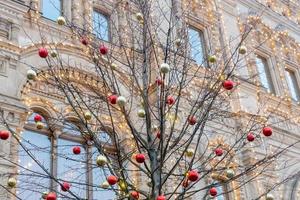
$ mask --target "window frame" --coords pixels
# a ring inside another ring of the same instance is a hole
[[[40,2],[40,12],[42,17],[49,20],[54,21],[56,21],[56,19],[52,19],[44,15],[44,8],[43,10],[44,2],[46,0],[40,0],[41,4]],[[65,15],[64,14],[64,8],[63,10],[64,6],[63,8],[64,4],[64,0],[58,0],[60,1],[60,5],[59,16]]]
[[[300,81],[299,83],[300,78],[298,72],[299,71],[295,68],[288,65],[284,67],[285,79],[287,86],[287,88],[289,92],[290,98],[295,102],[300,102],[300,89],[299,85]],[[293,84],[295,84],[294,86],[296,90],[297,99],[294,99],[292,96],[291,89],[288,82],[287,77],[287,72],[292,72],[292,73],[294,76],[294,80],[292,80]]]
[[[93,29],[92,33],[96,39],[97,39],[107,42],[111,42],[112,38],[111,31],[111,15],[106,12],[102,9],[96,6],[94,6],[92,10],[92,16],[91,21],[92,19],[92,31]],[[97,35],[94,31],[94,14],[95,12],[100,14],[101,15],[106,19],[107,23],[107,40],[106,40],[102,38],[97,37]]]
[[[264,90],[272,94],[276,95],[277,93],[277,89],[275,81],[276,80],[273,69],[274,68],[270,66],[273,66],[270,55],[264,54],[260,52],[261,53],[255,53],[255,70],[257,73],[260,85]],[[263,86],[259,72],[257,63],[257,59],[260,59],[262,62],[263,67],[264,65],[264,71],[266,75],[267,81],[267,83],[270,88],[267,88]]]

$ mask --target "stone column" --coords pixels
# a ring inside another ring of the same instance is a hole
[[[74,3],[74,1],[70,0],[64,0],[62,3],[62,14],[67,20],[68,21],[72,22],[72,3]]]
[[[11,26],[11,40],[16,43],[20,42],[18,41],[18,37],[20,30],[20,26],[17,24],[13,23]]]
[[[51,157],[52,162],[51,173],[53,177],[57,178],[57,170],[58,166],[57,159],[57,152],[58,154],[57,145],[58,139],[62,132],[60,128],[56,127],[54,130],[52,139],[51,144],[53,148],[52,150]],[[51,180],[50,186],[53,190],[57,189],[58,185],[58,183],[53,180]]]

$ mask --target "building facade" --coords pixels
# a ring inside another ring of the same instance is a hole
[[[223,52],[230,54],[231,47],[235,46],[240,41],[242,32],[248,27],[255,29],[243,43],[252,53],[245,57],[243,65],[236,74],[241,84],[237,92],[237,97],[232,103],[232,109],[237,115],[246,116],[238,121],[235,126],[247,126],[247,116],[261,114],[261,123],[265,123],[265,113],[271,113],[269,120],[274,130],[274,138],[263,141],[263,145],[257,147],[249,146],[241,157],[241,162],[246,166],[263,157],[266,152],[278,151],[300,139],[299,127],[300,93],[300,71],[298,67],[300,59],[300,2],[296,0],[217,0],[213,1],[201,0],[177,0],[160,2],[175,6],[178,20],[182,19],[189,24],[188,37],[196,47],[191,46],[191,56],[196,64],[203,64],[208,53],[225,47],[226,51],[219,51],[219,57],[226,56]],[[72,73],[75,79],[82,80],[81,87],[96,85],[101,88],[93,78],[94,69],[78,41],[78,37],[65,27],[57,25],[56,19],[63,14],[69,24],[90,32],[94,31],[97,38],[109,43],[119,41],[118,34],[112,26],[111,21],[118,22],[119,29],[127,33],[126,23],[122,20],[122,10],[127,6],[114,10],[115,1],[65,0],[0,0],[0,107],[3,111],[3,116],[12,128],[19,134],[23,134],[29,141],[33,138],[38,139],[44,147],[55,147],[82,144],[82,139],[74,132],[68,132],[68,125],[53,126],[50,132],[45,131],[41,134],[33,134],[36,130],[32,125],[33,113],[39,113],[49,119],[57,117],[54,110],[61,110],[66,111],[68,107],[62,107],[60,102],[64,101],[61,94],[52,87],[43,83],[29,83],[26,76],[29,69],[38,69],[43,76],[47,76],[46,70],[48,66],[44,60],[38,59],[37,50],[46,40],[48,45],[55,45],[56,49],[64,53],[64,60],[68,61],[68,66],[73,67]],[[290,179],[274,189],[273,194],[276,199],[288,199],[295,200],[300,198],[299,153],[300,148],[299,144],[295,144],[282,156],[275,159],[261,179],[240,188],[235,192],[220,197],[217,199],[254,199],[267,190],[271,189],[273,185],[298,172],[298,176]],[[15,154],[20,154],[18,144],[12,139],[5,141],[0,141],[0,185],[5,186],[10,175],[22,172],[22,168],[16,168],[16,163],[31,160],[25,156],[16,158]],[[82,158],[87,168],[78,168],[78,174],[72,175],[76,179],[90,184],[78,189],[78,195],[84,196],[88,199],[110,199],[114,198],[112,193],[103,190],[93,191],[88,185],[98,184],[105,180],[95,180],[96,175],[88,158]],[[31,193],[24,192],[20,194],[18,188],[6,191],[4,187],[0,187],[0,199],[16,199],[15,194],[23,199],[35,199],[40,198],[40,191],[55,186],[54,182],[45,182],[38,180],[29,184],[26,179],[18,182]],[[52,156],[58,152],[67,153],[65,149],[53,148],[54,153],[50,155],[46,154],[38,155],[44,160],[51,157],[46,165],[55,177],[62,178],[67,174],[66,167],[72,167],[72,161],[65,165],[64,161]],[[100,137],[109,145],[111,141],[106,133],[99,131]],[[93,156],[93,145],[84,148],[88,155]],[[30,189],[35,184],[36,190]],[[27,169],[32,166],[22,166]]]

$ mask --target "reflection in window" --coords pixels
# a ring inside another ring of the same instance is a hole
[[[110,174],[109,170],[106,168],[99,168],[96,164],[96,159],[99,154],[98,149],[94,147],[92,150],[93,166],[93,199],[100,199],[111,200],[115,199],[115,192],[111,190],[103,189],[99,187],[105,180],[106,182],[106,177]]]
[[[48,176],[44,170],[32,159],[24,149],[20,145],[19,150],[19,164],[20,164],[18,180],[17,191],[17,196],[22,199],[40,199],[41,195],[41,191],[48,191],[50,184],[50,180]],[[22,144],[26,147],[24,148],[30,152],[35,158],[37,158],[41,165],[48,171],[50,170],[51,150],[51,142],[49,137],[45,135],[42,135],[36,132],[26,130],[22,135]]]
[[[191,57],[197,64],[206,65],[205,56],[205,52],[204,37],[203,32],[190,27],[188,30],[189,43],[190,47],[190,55]]]
[[[285,72],[286,77],[288,85],[291,95],[292,99],[296,101],[299,101],[300,100],[299,95],[299,88],[297,80],[295,73],[295,72],[291,71],[293,70],[286,69]]]
[[[81,146],[81,153],[78,155],[73,154],[72,149],[75,146],[80,146],[80,144],[71,141],[60,139],[59,138],[57,147],[58,155],[58,178],[68,182],[72,184],[71,188],[70,190],[81,198],[86,198],[86,184],[84,183],[87,183],[86,177],[87,169],[87,158],[85,150],[85,148]],[[69,194],[65,194],[66,196],[71,197],[73,197]],[[70,198],[65,198],[68,199]]]
[[[264,58],[260,56],[259,55],[256,59],[256,64],[258,73],[260,80],[261,85],[265,88],[268,92],[275,93],[274,87],[271,76],[270,70],[266,58]]]
[[[107,16],[104,15],[98,11],[94,10],[93,13],[93,31],[97,38],[98,38],[105,41],[109,41],[109,24]]]
[[[42,10],[43,16],[49,19],[56,21],[57,19],[61,14],[61,0],[43,0],[42,3]]]

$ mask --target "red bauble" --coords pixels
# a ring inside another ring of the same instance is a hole
[[[161,138],[161,134],[160,131],[157,131],[156,136],[159,140]]]
[[[46,48],[41,47],[38,52],[40,57],[42,58],[46,58],[48,56],[48,52]]]
[[[68,182],[63,182],[61,186],[61,190],[66,192],[67,190],[68,192],[71,186]]]
[[[73,153],[77,155],[81,153],[81,148],[79,146],[75,146],[74,148],[73,146]]]
[[[158,85],[159,86],[163,84],[163,81],[159,78],[157,78],[155,82],[157,86]]]
[[[217,189],[213,187],[213,188],[210,189],[209,192],[211,196],[216,196],[217,194]]]
[[[191,125],[195,125],[197,122],[197,120],[195,116],[190,116],[188,119],[189,124]]]
[[[166,200],[166,197],[162,195],[161,195],[157,197],[156,200]]]
[[[263,130],[263,134],[268,137],[272,135],[272,128],[270,127],[264,127]]]
[[[99,50],[102,55],[106,55],[108,53],[108,49],[105,45],[101,45],[99,48]]]
[[[130,194],[130,196],[134,199],[139,199],[139,192],[135,191],[132,191]]]
[[[56,198],[56,193],[52,192],[51,192],[47,194],[46,200],[56,200],[57,196]]]
[[[86,46],[88,45],[88,39],[86,37],[82,37],[81,39],[81,43]]]
[[[3,130],[1,131],[0,132],[0,139],[3,140],[7,140],[8,139],[10,134],[9,135],[9,131]]]
[[[38,114],[34,116],[34,121],[37,122],[41,122],[42,120],[42,116]]]
[[[230,80],[227,80],[223,82],[223,87],[227,90],[231,90],[234,86],[234,82]]]
[[[255,137],[252,133],[248,133],[247,138],[248,141],[250,142],[254,141]]]
[[[223,150],[221,148],[217,148],[216,150],[215,148],[215,152],[216,156],[222,156],[223,154]]]
[[[110,185],[114,185],[118,182],[118,178],[115,176],[111,175],[107,177],[107,181]]]
[[[112,104],[116,104],[117,102],[117,100],[118,96],[114,95],[110,95],[108,98],[109,102]]]
[[[135,158],[138,163],[144,163],[145,161],[145,155],[143,154],[136,154]]]
[[[175,101],[174,97],[170,96],[168,96],[166,102],[168,105],[172,105],[176,102]]]
[[[198,172],[193,170],[194,171],[189,171],[187,176],[188,180],[191,180],[189,181],[194,182],[198,180],[199,176]]]

